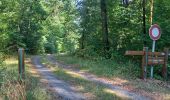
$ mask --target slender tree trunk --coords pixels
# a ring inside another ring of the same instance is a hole
[[[145,42],[143,43],[145,48],[146,44],[146,19],[145,17],[146,13],[146,9],[145,4],[146,6],[146,0],[143,0],[143,31],[144,41]]]
[[[88,17],[89,11],[88,6],[89,6],[86,2],[85,4],[85,12],[84,16],[85,14],[84,20],[85,18],[85,22],[83,26],[84,26],[83,31],[81,37],[80,43],[81,49],[84,49],[85,47],[85,40],[86,36],[85,35],[87,32],[86,28],[88,27],[89,19],[89,15]]]
[[[107,11],[106,7],[107,9],[106,4],[106,0],[101,0],[101,11],[102,25],[103,41],[104,50],[104,54],[106,58],[110,58],[110,56],[108,52],[109,52],[110,47],[109,46],[108,33],[108,22],[107,15]]]
[[[151,0],[151,4],[150,13],[150,25],[154,24],[153,23],[153,12],[154,2],[155,1]]]
[[[85,46],[84,45],[85,36],[84,31],[83,31],[80,42],[81,44],[81,49],[84,49]]]

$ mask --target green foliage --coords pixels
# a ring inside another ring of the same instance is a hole
[[[170,36],[170,24],[169,26],[170,18],[170,5],[169,7],[170,2],[167,0],[162,1],[160,0],[155,0],[155,7],[154,11],[155,9],[154,16],[154,21],[153,19],[154,23],[155,23],[159,24],[161,28],[162,35],[160,39],[157,43],[157,47],[162,50],[164,50],[162,49],[166,47],[169,48],[170,46],[170,40],[169,42]]]
[[[2,66],[4,60],[4,56],[3,53],[0,52],[0,66]]]
[[[46,52],[50,53],[63,52],[74,52],[77,47],[78,41],[77,41],[79,37],[77,32],[76,15],[77,11],[76,13],[75,2],[73,1],[67,1],[63,0],[55,1],[52,0],[45,3],[44,2],[44,7],[48,13],[49,15],[46,20],[45,20],[43,24],[43,28],[42,32],[46,34],[44,35],[45,41],[45,48]]]
[[[122,6],[120,0],[107,0],[108,19],[109,35],[110,51],[113,57],[116,56],[113,54],[123,55],[126,50],[142,50],[143,46],[143,40],[147,41],[147,46],[151,49],[152,40],[150,39],[148,34],[147,34],[146,38],[144,38],[142,24],[142,5],[141,7],[142,1],[140,0],[134,0],[126,7]],[[102,56],[103,49],[103,45],[101,29],[101,23],[100,2],[99,1],[81,0],[83,1],[79,1],[79,5],[78,7],[80,19],[80,31],[82,38],[80,38],[80,49],[79,51],[84,53],[84,55],[88,55],[94,54],[93,56],[97,56],[95,55],[96,52],[99,56]],[[170,9],[168,5],[170,1],[166,0],[164,1],[158,0],[154,0],[154,12],[153,23],[158,23],[161,27],[162,33],[162,35],[161,39],[157,42],[157,48],[155,48],[159,51],[163,49],[165,47],[169,47],[169,41],[168,43],[169,35],[169,26],[168,22],[170,17],[169,16],[168,18]],[[146,6],[146,31],[148,32],[150,25],[149,18],[150,20],[150,3],[151,2],[147,1]],[[85,47],[81,50],[82,43]],[[88,50],[91,52],[84,52],[84,51]],[[94,50],[88,49],[92,47],[92,48]]]
[[[0,23],[1,21],[0,30],[1,31],[0,38],[0,44],[1,50],[16,51],[17,48],[22,47],[26,48],[28,52],[32,54],[48,52],[46,53],[58,53],[63,52],[76,53],[81,56],[88,57],[99,57],[104,56],[104,46],[102,27],[101,7],[100,0],[96,1],[92,0],[77,0],[73,1],[63,0],[50,0],[46,1],[42,0],[6,0],[0,0]],[[112,58],[115,58],[123,56],[126,50],[142,50],[143,46],[143,40],[147,41],[147,47],[151,48],[152,41],[148,35],[144,38],[142,26],[142,4],[141,0],[134,0],[126,7],[121,4],[120,0],[107,0],[106,4],[108,23],[108,28],[109,32],[108,34],[109,46],[110,50],[106,52],[112,55]],[[166,0],[163,1],[159,0],[154,0],[154,10],[153,23],[157,23],[161,26],[162,34],[161,40],[157,41],[157,45],[156,50],[159,51],[165,47],[169,47],[169,33],[170,35],[169,27],[170,9],[168,5],[170,1]],[[147,1],[146,6],[146,30],[149,30],[150,24],[149,20],[150,18],[150,3],[151,2]]]
[[[5,69],[4,68],[3,64],[4,60],[4,57],[2,53],[0,51],[0,78],[1,76],[0,81],[0,87],[2,83],[2,78],[4,73],[3,73]]]
[[[134,64],[134,63],[130,61],[125,63],[121,62],[117,62],[116,60],[108,60],[101,58],[100,60],[99,58],[93,59],[85,59],[80,57],[64,55],[60,55],[62,56],[57,56],[57,60],[58,59],[67,63],[68,64],[74,64],[72,65],[76,64],[79,66],[75,68],[77,68],[81,70],[86,70],[91,73],[93,73],[99,76],[112,77],[131,78],[135,78],[139,76],[140,76],[140,69],[137,64]]]
[[[2,36],[2,41],[4,41],[5,42],[0,42],[0,45],[3,45],[4,49],[8,48],[9,47],[13,47],[9,49],[11,50],[9,51],[17,51],[15,50],[19,47],[23,47],[28,49],[32,49],[31,52],[32,53],[38,53],[38,51],[41,51],[43,45],[40,44],[42,39],[42,33],[40,33],[41,25],[42,20],[44,20],[46,15],[44,9],[43,11],[42,7],[40,3],[40,0],[36,1],[24,0],[16,0],[18,1],[11,0],[5,1],[7,0],[2,0],[0,4],[1,6],[1,11],[0,16],[2,16],[0,20],[3,22],[3,23],[0,28],[2,30],[2,34],[0,36]]]

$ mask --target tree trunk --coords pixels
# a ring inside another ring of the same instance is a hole
[[[146,6],[146,0],[143,0],[143,35],[144,43],[143,43],[145,48],[146,44],[146,16],[145,18],[146,13],[146,9],[145,4]]]
[[[81,49],[84,49],[84,42],[85,38],[84,40],[85,36],[84,31],[83,31],[80,42],[81,44]]]
[[[102,25],[103,41],[104,50],[104,54],[106,58],[110,58],[109,49],[110,49],[109,45],[108,34],[108,22],[107,15],[107,11],[106,7],[107,9],[106,4],[106,0],[101,0],[101,11]]]

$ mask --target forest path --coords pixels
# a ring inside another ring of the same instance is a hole
[[[52,90],[53,94],[59,95],[59,99],[64,100],[85,100],[85,98],[82,94],[78,93],[73,89],[75,88],[71,86],[63,81],[58,79],[52,72],[51,70],[47,68],[42,64],[41,63],[41,57],[39,56],[36,56],[32,57],[32,63],[35,65],[36,69],[40,74],[42,79],[44,80],[48,83],[48,87],[50,87],[53,91]],[[56,99],[58,100],[58,98]]]
[[[94,82],[97,84],[100,84],[106,86],[108,88],[114,93],[120,96],[124,96],[134,100],[150,100],[150,98],[148,97],[143,96],[139,94],[129,91],[125,90],[122,88],[118,86],[114,86],[112,83],[112,82],[104,80],[103,79],[96,76],[92,74],[80,71],[79,69],[73,69],[72,66],[66,65],[57,61],[54,55],[47,55],[47,57],[48,61],[56,66],[61,68],[65,70],[72,71],[70,72],[75,73],[77,74],[82,78],[89,81]]]

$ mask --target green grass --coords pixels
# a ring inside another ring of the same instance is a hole
[[[43,87],[41,83],[40,83],[38,78],[33,76],[28,72],[27,71],[29,69],[27,65],[26,64],[26,78],[23,83],[18,82],[18,64],[17,57],[12,57],[5,60],[5,61],[2,68],[2,65],[0,68],[0,97],[4,99],[5,100],[47,100],[51,99],[50,93],[49,95],[42,86]]]
[[[105,77],[110,79],[113,80],[116,78],[120,78],[120,79],[128,81],[124,84],[128,85],[133,86],[133,88],[137,90],[141,90],[145,91],[149,93],[157,93],[162,95],[166,98],[170,99],[170,87],[166,87],[170,85],[168,81],[154,80],[150,80],[144,81],[139,79],[140,73],[140,66],[129,61],[130,62],[124,62],[126,63],[121,62],[117,62],[112,60],[92,60],[80,58],[75,56],[63,55],[57,55],[56,57],[61,63],[70,64],[68,65],[73,65],[73,69],[74,68],[89,72],[90,73],[92,73],[100,77]]]
[[[74,56],[63,55],[61,56],[58,55],[56,58],[61,61],[62,61],[67,64],[72,64],[74,67],[74,64],[76,68],[81,70],[85,70],[91,73],[93,73],[97,75],[98,76],[102,76],[110,78],[114,77],[129,78],[129,77],[131,78],[135,78],[135,77],[140,75],[140,69],[139,67],[134,65],[134,63],[130,62],[131,61],[124,63],[123,62],[117,63],[116,61],[112,60],[100,59],[102,60],[94,60],[96,61],[81,58]]]

